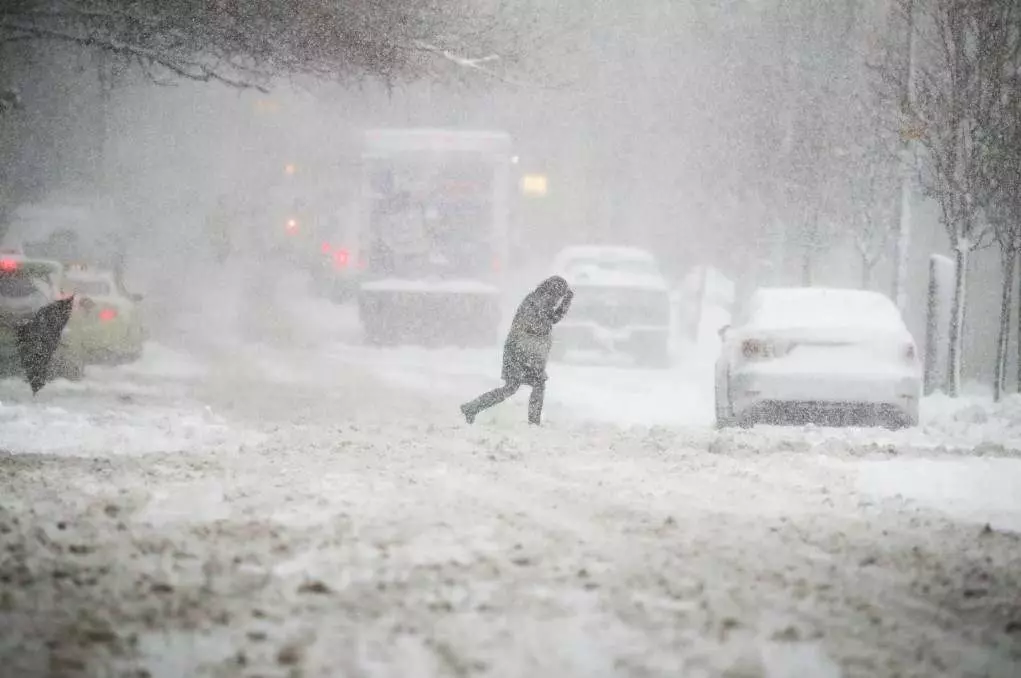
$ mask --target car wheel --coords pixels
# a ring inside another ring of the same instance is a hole
[[[918,417],[917,413],[914,413],[890,418],[888,422],[886,422],[886,428],[893,430],[902,430],[917,427],[918,425]]]
[[[143,356],[144,350],[140,348],[139,349],[118,355],[115,358],[115,365],[124,365],[133,363],[139,361]]]
[[[49,369],[49,374],[50,378],[62,378],[72,381],[81,381],[84,377],[84,362],[81,356],[69,350],[58,350],[53,357]]]
[[[720,404],[718,386],[714,396],[715,414],[715,426],[716,430],[721,430],[734,427],[733,418],[723,411]]]

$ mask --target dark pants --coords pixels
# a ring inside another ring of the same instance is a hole
[[[461,409],[470,423],[478,413],[504,401],[516,393],[523,384],[519,382],[507,381],[504,386],[494,389],[481,395],[475,399],[463,405]],[[530,424],[540,424],[544,398],[545,380],[539,380],[532,387],[528,407],[528,420]]]

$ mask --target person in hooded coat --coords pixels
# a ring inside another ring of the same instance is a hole
[[[573,292],[565,279],[559,276],[553,276],[540,283],[519,305],[504,345],[502,367],[503,386],[492,390],[461,406],[461,411],[468,424],[472,423],[479,412],[502,402],[516,393],[522,385],[529,385],[531,389],[528,410],[529,424],[540,425],[546,381],[546,366],[552,343],[552,329],[566,314],[573,298]]]
[[[49,375],[51,363],[59,345],[62,333],[70,318],[74,303],[74,296],[50,303],[39,310],[30,321],[17,328],[17,347],[27,379],[34,395],[43,388]]]

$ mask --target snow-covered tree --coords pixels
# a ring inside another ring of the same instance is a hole
[[[134,0],[6,0],[0,7],[0,44],[58,42],[107,53],[136,68],[158,83],[174,78],[219,82],[242,88],[264,89],[275,77],[305,75],[331,79],[374,77],[390,82],[438,75],[447,68],[501,77],[508,66],[518,61],[520,40],[528,28],[528,14],[517,5],[513,14],[500,1],[448,0],[437,2],[422,0]]]
[[[993,125],[989,135],[985,186],[989,194],[986,213],[993,228],[1001,256],[1002,279],[1000,321],[997,343],[994,385],[994,396],[998,401],[1006,387],[1006,372],[1013,301],[1013,292],[1016,262],[1021,251],[1021,185],[1021,52],[1014,50],[1004,65],[1006,84],[1003,89],[1000,104],[992,117]],[[1018,314],[1019,370],[1017,387],[1021,392],[1021,313]],[[1021,16],[1017,16],[1014,31],[1021,31]]]
[[[736,46],[725,54],[726,79],[737,92],[732,133],[720,131],[718,143],[741,159],[738,171],[732,171],[734,185],[729,191],[747,196],[744,201],[760,212],[759,227],[771,234],[758,239],[772,242],[776,270],[785,270],[789,276],[797,271],[803,283],[810,285],[818,256],[846,234],[846,215],[843,211],[843,182],[848,170],[841,150],[844,146],[845,109],[837,103],[846,100],[853,83],[848,73],[864,66],[852,47],[858,28],[858,15],[853,3],[805,3],[774,0],[700,4],[701,12],[720,26],[719,40]],[[717,11],[710,16],[709,8],[715,6]]]
[[[1021,250],[1021,217],[1016,206],[1003,205],[989,211],[1001,257],[1002,286],[1001,291],[1000,321],[995,356],[994,383],[994,400],[999,401],[1006,388],[1006,371],[1010,337],[1010,325],[1013,303],[1013,291],[1016,261]],[[1021,319],[1019,319],[1019,338],[1021,338]],[[1021,386],[1021,374],[1019,374],[1019,386]],[[1016,179],[1021,181],[1021,175]]]
[[[959,390],[968,262],[970,253],[989,242],[992,234],[984,212],[989,194],[985,185],[991,132],[1005,83],[1003,65],[1017,41],[1010,27],[1015,4],[994,0],[902,0],[913,3],[914,27],[917,32],[917,55],[914,78],[910,84],[910,107],[904,107],[909,117],[900,124],[916,137],[924,155],[922,187],[937,201],[955,260],[956,281],[949,333],[949,350],[946,392],[955,397]],[[898,96],[906,87],[898,73],[892,75]]]
[[[895,241],[897,213],[896,206],[897,169],[896,158],[878,133],[864,138],[863,143],[850,151],[850,166],[853,172],[849,178],[850,207],[849,222],[854,247],[861,261],[861,285],[863,289],[872,289],[874,282],[873,270],[890,253]]]

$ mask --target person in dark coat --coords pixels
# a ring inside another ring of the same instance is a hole
[[[57,349],[64,329],[72,313],[74,302],[74,296],[50,303],[39,310],[30,321],[17,328],[17,346],[26,376],[34,395],[44,387],[49,373],[50,364]]]
[[[516,393],[523,384],[531,387],[528,411],[529,424],[540,425],[546,379],[546,365],[552,344],[552,329],[566,314],[573,298],[573,292],[565,279],[559,276],[553,276],[540,283],[519,305],[504,345],[502,368],[502,375],[505,385],[490,391],[461,406],[461,411],[470,425],[479,412],[502,402]]]

